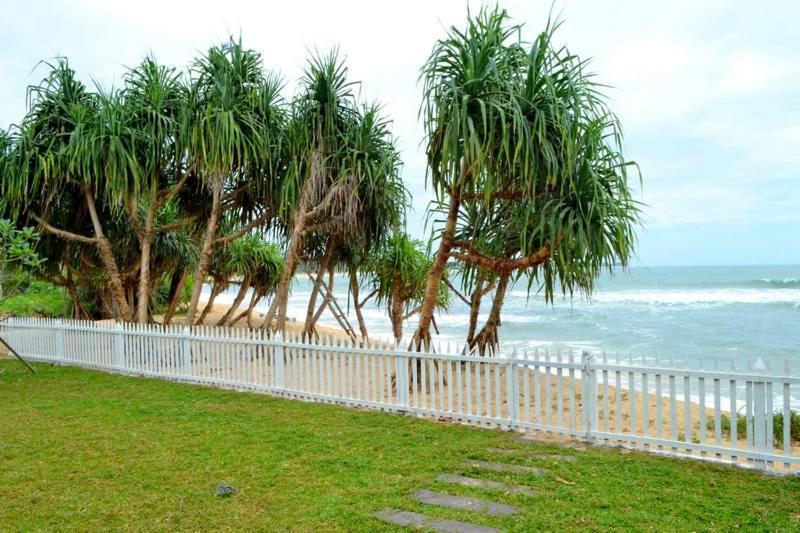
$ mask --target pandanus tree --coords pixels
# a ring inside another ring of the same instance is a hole
[[[530,45],[520,41],[521,27],[510,23],[507,12],[494,8],[469,17],[465,29],[451,28],[446,37],[437,42],[422,72],[424,99],[422,110],[425,122],[430,183],[436,196],[437,209],[444,213],[444,223],[438,230],[438,249],[430,268],[415,341],[418,348],[429,345],[431,322],[442,274],[449,260],[491,271],[503,281],[520,272],[544,290],[545,297],[551,301],[557,285],[570,294],[577,290],[590,295],[600,270],[628,264],[634,245],[638,210],[628,183],[628,163],[622,154],[620,125],[605,103],[600,86],[589,72],[587,62],[552,43],[558,24],[549,23]],[[480,241],[458,238],[460,212],[470,206],[492,213],[508,213],[508,217],[486,216],[487,225],[470,229],[466,234],[475,236],[492,229],[501,241],[484,237]],[[518,231],[506,231],[511,223]]]
[[[251,311],[252,303],[258,293],[254,288],[256,279],[259,275],[264,278],[263,271],[270,272],[275,272],[277,247],[272,243],[266,242],[260,234],[252,233],[235,241],[230,247],[229,259],[235,273],[239,278],[239,289],[232,303],[226,312],[218,321],[217,325],[231,325],[232,321],[237,315],[239,309],[247,294],[248,290],[254,289],[254,296],[251,300],[251,305],[247,308]]]
[[[252,317],[253,311],[263,299],[273,295],[282,274],[284,258],[281,249],[275,244],[262,241],[259,250],[259,261],[250,279],[251,298],[246,309],[232,319],[228,324],[233,325],[246,317],[248,326],[253,328]]]
[[[121,215],[126,192],[137,189],[141,171],[131,149],[136,134],[124,109],[122,98],[118,91],[92,93],[79,81],[65,59],[59,59],[50,66],[50,71],[41,84],[29,88],[27,113],[18,129],[15,152],[11,164],[5,165],[4,193],[15,212],[36,221],[44,234],[69,242],[76,248],[90,247],[99,259],[118,316],[127,322],[133,318],[111,242],[104,228],[104,220]]]
[[[280,95],[281,83],[277,78],[265,75],[260,54],[242,47],[241,43],[232,40],[225,45],[214,47],[193,66],[191,88],[192,110],[186,143],[190,164],[211,196],[208,217],[204,220],[198,264],[194,274],[194,286],[187,313],[187,324],[194,321],[200,297],[215,246],[225,245],[265,224],[276,215],[275,207],[277,199],[273,193],[281,176],[280,149],[285,115]],[[226,235],[217,234],[221,217],[227,211],[234,213],[242,223],[234,232]]]
[[[185,76],[148,58],[126,73],[120,90],[87,90],[64,59],[55,60],[42,83],[29,89],[28,111],[21,124],[2,136],[2,193],[18,228],[34,220],[43,231],[38,246],[49,262],[42,275],[67,288],[75,301],[81,293],[100,300],[100,315],[143,322],[150,319],[153,296],[166,271],[173,274],[169,282],[176,296],[188,277],[187,268],[196,267],[188,313],[193,319],[214,247],[231,243],[275,218],[278,186],[282,171],[280,144],[286,115],[277,78],[264,74],[259,54],[243,48],[239,41],[212,48]],[[179,270],[175,258],[154,252],[159,239],[164,244],[198,242],[199,253],[188,255]],[[239,221],[233,233],[220,232],[219,221],[224,216],[233,216]]]
[[[355,298],[354,305],[360,331],[363,338],[367,337],[366,325],[360,312],[364,302],[357,302],[359,296],[357,271],[364,258],[369,256],[383,241],[384,236],[403,227],[409,198],[399,174],[400,162],[398,152],[394,149],[388,121],[381,116],[379,106],[373,105],[360,106],[355,116],[356,122],[349,127],[345,141],[349,160],[344,163],[351,168],[361,169],[361,177],[356,191],[359,210],[357,218],[353,224],[341,225],[334,220],[315,225],[316,234],[327,239],[324,253],[319,262],[319,273],[329,272],[328,289],[333,290],[334,272],[337,267],[347,271],[350,276],[350,295]],[[322,280],[318,277],[314,285],[307,312],[305,334],[311,335],[324,309],[330,302],[325,301],[313,312],[313,306]]]
[[[126,200],[130,222],[138,242],[138,280],[136,318],[139,323],[148,322],[150,298],[153,288],[151,271],[153,260],[151,250],[157,237],[171,231],[179,230],[193,221],[192,215],[174,216],[177,210],[167,207],[183,189],[191,175],[191,169],[187,167],[186,155],[184,147],[186,118],[190,112],[188,90],[176,69],[160,65],[151,57],[147,57],[138,67],[129,70],[124,79],[125,107],[130,117],[131,125],[137,133],[134,142],[133,153],[141,169],[141,177],[138,188],[128,192]],[[168,210],[171,215],[169,223],[158,225],[159,211]]]
[[[313,57],[302,80],[302,88],[292,107],[292,117],[287,128],[286,148],[289,152],[282,196],[282,216],[289,231],[285,264],[274,301],[263,325],[280,331],[284,330],[291,281],[302,259],[309,235],[324,235],[333,246],[353,239],[365,238],[365,231],[376,229],[370,226],[370,208],[400,211],[396,206],[372,204],[382,186],[391,191],[403,190],[399,175],[400,161],[385,120],[380,115],[376,106],[359,106],[353,92],[353,83],[347,80],[347,69],[335,52],[323,57]]]
[[[425,252],[425,245],[420,241],[413,239],[405,232],[398,232],[388,237],[374,253],[367,276],[376,293],[375,298],[380,305],[386,303],[395,341],[400,342],[403,336],[403,322],[417,312],[424,295],[426,276],[431,263]],[[442,309],[449,307],[450,294],[444,278],[437,293],[436,307]]]

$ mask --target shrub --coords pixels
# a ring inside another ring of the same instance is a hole
[[[10,297],[0,302],[0,314],[6,313],[21,316],[55,317],[55,318],[68,316],[71,308],[71,304],[66,297],[63,289],[46,282],[33,280],[29,282],[22,293]]]
[[[784,416],[782,411],[776,411],[773,415],[773,435],[774,441],[778,446],[782,446],[783,441],[784,421]],[[790,410],[790,433],[792,441],[800,441],[800,412],[794,410]],[[740,439],[746,435],[747,427],[747,420],[745,415],[738,414],[737,417],[737,435]],[[723,435],[730,436],[731,432],[731,416],[722,413],[721,418],[721,428]],[[714,431],[715,426],[713,417],[707,421],[706,428],[710,431]]]

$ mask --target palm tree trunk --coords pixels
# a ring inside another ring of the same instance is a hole
[[[367,340],[368,336],[368,332],[362,312],[359,297],[359,286],[357,274],[357,269],[351,267],[350,272],[350,285],[354,308],[362,338]]]
[[[203,324],[205,319],[208,315],[213,309],[215,298],[223,291],[224,283],[215,283],[212,287],[209,299],[196,322],[198,324]],[[186,325],[190,324],[187,317]]]
[[[303,183],[293,219],[292,233],[290,238],[283,272],[276,291],[274,303],[264,320],[262,327],[272,327],[272,321],[275,320],[274,330],[284,332],[290,284],[299,263],[300,254],[303,247],[307,228],[312,218],[311,213],[311,203],[316,191],[315,186],[321,186],[325,176],[324,159],[324,147],[320,140],[318,148],[312,156],[309,175]],[[323,200],[316,208],[321,208],[324,204]]]
[[[270,305],[265,315],[265,319],[260,328],[267,328],[272,329],[272,323],[269,317],[274,317],[278,305],[277,294],[275,297],[274,295]]]
[[[331,305],[331,300],[333,297],[334,275],[334,268],[330,266],[329,270],[328,293],[325,298],[323,302],[318,309],[312,318],[311,323],[311,332],[313,333],[316,324],[319,320],[325,309]],[[337,320],[344,330],[344,327],[343,323],[337,319]]]
[[[307,309],[306,319],[304,326],[304,335],[308,336],[312,334],[315,323],[314,318],[317,298],[320,290],[320,277],[328,270],[335,245],[335,240],[332,236],[328,241],[325,253],[320,263],[318,274],[314,281],[314,284]]]
[[[421,308],[419,324],[413,340],[415,349],[420,350],[430,348],[430,329],[440,284],[449,255],[455,233],[460,203],[456,195],[452,196],[445,227],[442,233],[437,253],[428,273],[424,297]]]
[[[285,323],[288,301],[290,284],[299,263],[299,257],[304,243],[306,230],[306,213],[308,209],[308,198],[310,194],[310,183],[308,180],[304,185],[294,218],[293,228],[289,242],[284,268],[276,291],[274,305],[267,314],[262,327],[271,327],[274,319],[275,321],[274,330],[285,332]]]
[[[264,296],[260,295],[254,290],[249,304],[246,310],[242,312],[233,319],[230,323],[231,327],[232,326],[239,322],[242,318],[247,317],[248,319],[248,327],[252,327],[250,319],[254,308],[263,297]]]
[[[398,343],[402,340],[403,332],[403,301],[398,297],[393,297],[390,307],[390,319],[392,324],[393,334],[396,342]]]
[[[176,269],[172,277],[170,289],[170,301],[168,309],[163,321],[165,325],[170,324],[172,320],[180,302],[184,287],[190,273],[190,268],[186,268],[181,271]]]
[[[479,353],[483,356],[487,351],[494,354],[499,344],[499,338],[498,329],[501,324],[500,315],[510,277],[510,273],[502,273],[498,282],[489,316],[481,331],[476,335],[470,348],[477,346]]]
[[[305,321],[303,335],[309,337],[313,334],[314,322],[314,318],[316,310],[316,303],[319,292],[321,281],[321,268],[314,279],[314,283],[307,308],[307,312]]]
[[[246,276],[243,280],[238,293],[232,304],[218,322],[216,326],[231,325],[230,320],[233,315],[239,308],[246,295],[246,294],[250,287],[250,283],[252,279],[252,276]]]
[[[104,234],[96,210],[94,199],[92,194],[88,187],[84,187],[83,190],[85,199],[92,223],[99,255],[105,269],[109,284],[112,296],[119,309],[120,317],[123,321],[131,322],[133,318],[131,309],[127,302],[121,276],[118,269],[110,243]]]
[[[156,205],[155,195],[151,200],[146,213],[143,233],[140,244],[141,250],[141,259],[138,292],[137,323],[146,323],[148,320],[148,316],[150,296],[150,277],[150,260],[152,243],[154,234],[153,227]]]
[[[75,284],[68,280],[65,286],[66,286],[68,292],[73,303],[72,316],[75,319],[87,319],[91,318],[85,309],[81,301]]]
[[[251,303],[246,313],[247,319],[247,323],[248,327],[252,329],[254,327],[252,323],[252,318],[253,312],[255,308],[260,302],[264,297],[264,295],[258,295]]]
[[[467,345],[471,347],[477,327],[477,323],[479,314],[485,281],[483,276],[481,274],[478,279],[474,290],[470,299],[470,312],[469,325],[466,339]]]
[[[212,206],[209,220],[203,240],[200,256],[195,275],[193,290],[187,313],[186,324],[192,324],[196,315],[200,297],[205,279],[211,260],[213,249],[213,243],[218,224],[222,189],[222,181],[221,177],[212,182]]]

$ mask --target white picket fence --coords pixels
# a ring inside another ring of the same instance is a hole
[[[643,358],[637,361],[587,354],[515,353],[500,357],[464,355],[459,347],[439,346],[435,353],[410,352],[387,342],[372,341],[356,345],[326,338],[317,343],[303,343],[300,338],[270,338],[261,330],[101,323],[48,319],[14,318],[0,324],[0,335],[25,358],[175,380],[254,390],[315,401],[355,405],[527,431],[536,430],[564,434],[597,443],[620,444],[657,452],[707,458],[767,469],[796,470],[800,465],[800,443],[792,442],[789,422],[791,393],[800,387],[800,377],[791,375],[788,363],[778,374],[757,364],[743,372],[731,367],[722,370],[717,360],[712,370],[688,368],[688,363]],[[785,422],[781,439],[774,438],[773,413],[781,412]],[[738,431],[738,419],[744,417],[746,430]]]

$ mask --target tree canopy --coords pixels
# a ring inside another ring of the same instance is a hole
[[[405,230],[409,194],[401,176],[402,162],[389,119],[379,103],[365,100],[338,50],[311,53],[296,94],[287,97],[283,79],[265,66],[261,54],[234,38],[212,46],[184,68],[161,64],[151,54],[126,72],[118,88],[87,87],[63,57],[45,63],[43,81],[28,88],[27,111],[21,122],[0,133],[0,215],[11,219],[3,233],[30,244],[31,257],[42,257],[35,275],[67,290],[75,317],[147,322],[165,305],[164,323],[170,323],[185,303],[187,324],[202,323],[212,308],[215,297],[231,284],[239,285],[232,307],[216,322],[229,326],[245,318],[251,326],[254,307],[266,297],[273,301],[259,326],[283,332],[292,282],[298,271],[314,280],[304,329],[309,336],[330,301],[336,272],[345,272],[362,337],[368,337],[361,307],[372,298],[387,310],[396,340],[402,337],[403,321],[420,314],[414,340],[417,349],[428,346],[436,310],[445,311],[455,295],[470,307],[467,348],[492,353],[498,346],[502,307],[508,287],[521,282],[550,302],[558,295],[591,295],[599,273],[628,265],[634,251],[639,210],[629,185],[639,168],[624,156],[622,128],[588,62],[557,43],[558,21],[549,20],[531,41],[522,40],[525,30],[499,8],[484,8],[437,40],[420,73],[428,184],[435,195],[427,214],[435,222],[428,242],[413,239]],[[492,299],[487,322],[477,327],[483,298]],[[200,306],[201,293],[211,283],[210,301]]]
[[[426,345],[439,281],[449,260],[506,277],[519,273],[543,290],[546,298],[552,300],[556,287],[571,294],[577,290],[589,295],[601,270],[627,265],[633,251],[638,213],[628,182],[629,167],[636,165],[623,157],[621,127],[604,99],[601,85],[588,70],[588,62],[553,42],[559,23],[550,21],[530,44],[521,40],[522,27],[512,23],[504,9],[483,9],[477,16],[469,16],[465,29],[452,27],[445,38],[438,40],[420,74],[424,88],[422,111],[426,131],[429,181],[436,196],[435,209],[443,215],[444,224],[438,228],[439,247],[430,271],[416,338],[419,346]]]

